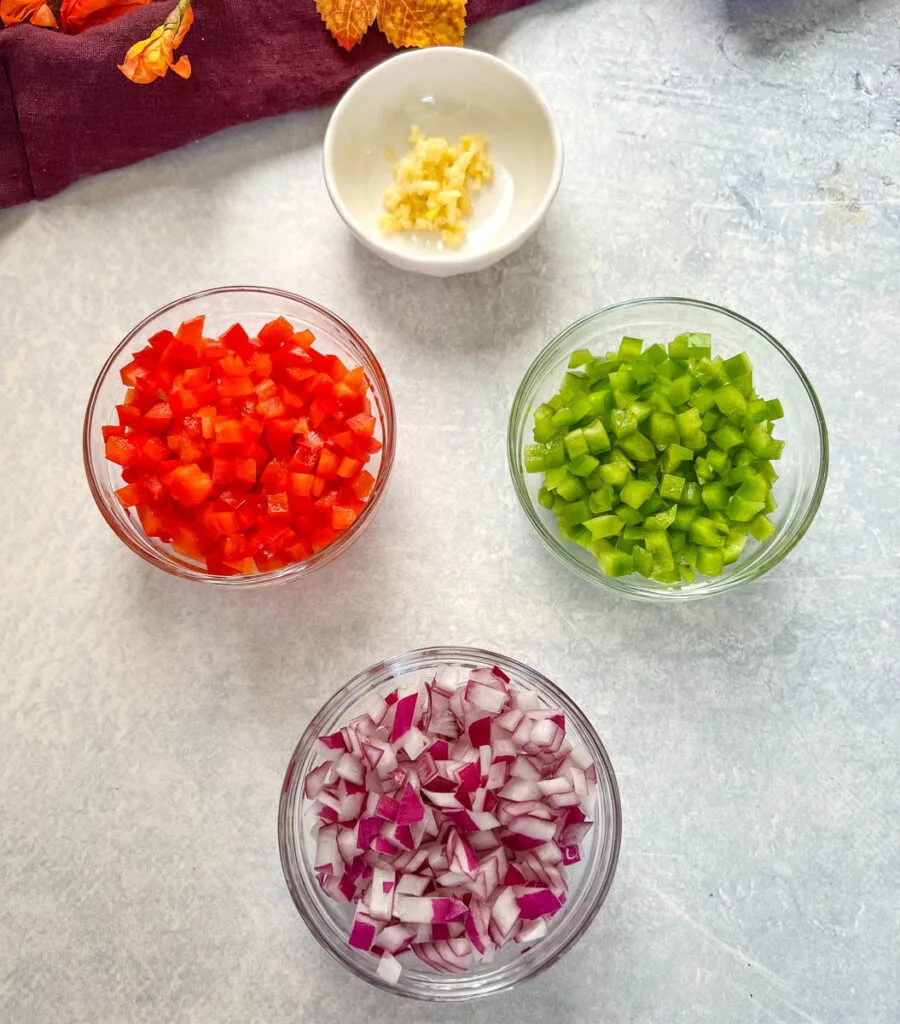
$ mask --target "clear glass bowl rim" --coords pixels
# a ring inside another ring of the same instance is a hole
[[[762,575],[781,562],[796,546],[809,528],[819,508],[827,481],[829,460],[829,440],[824,415],[816,393],[804,371],[788,350],[772,335],[753,321],[723,306],[701,300],[672,296],[653,296],[616,303],[584,316],[566,327],[551,340],[532,361],[516,392],[508,421],[507,438],[507,463],[517,498],[534,530],[553,555],[585,580],[631,598],[652,601],[695,600],[719,594]],[[730,575],[706,580],[702,586],[687,591],[679,587],[658,590],[641,583],[628,582],[632,577],[609,577],[598,567],[594,569],[578,561],[559,539],[551,534],[539,517],[525,486],[524,476],[517,468],[522,459],[516,435],[518,422],[527,416],[528,393],[541,382],[568,339],[586,326],[613,314],[663,304],[672,304],[701,309],[725,316],[751,330],[777,351],[792,369],[803,386],[815,415],[819,444],[819,461],[815,488],[808,505],[788,544],[773,558],[744,572],[737,571]]]
[[[424,1001],[455,1002],[496,994],[534,977],[554,964],[583,936],[606,899],[616,871],[621,844],[622,828],[621,802],[617,781],[608,753],[587,716],[563,690],[538,671],[509,656],[474,647],[438,646],[407,651],[374,664],[358,673],[329,698],[308,724],[291,756],[283,782],[278,813],[278,845],[285,881],[297,910],[311,933],[328,954],[361,979],[392,994]],[[348,955],[345,935],[341,941],[329,941],[332,932],[327,923],[323,926],[317,904],[319,891],[296,858],[293,815],[296,804],[302,801],[303,772],[299,769],[319,736],[335,727],[371,689],[389,680],[398,670],[405,674],[444,661],[456,661],[499,666],[512,678],[538,684],[543,696],[554,700],[574,723],[609,791],[612,814],[606,823],[608,834],[606,865],[600,852],[572,898],[575,906],[590,900],[578,923],[550,956],[540,957],[541,942],[502,968],[515,976],[498,978],[488,987],[481,988],[478,977],[467,982],[467,975],[453,976],[459,985],[439,992],[405,991],[402,984],[390,985],[373,972],[362,972]]]
[[[338,315],[315,301],[281,289],[248,285],[218,287],[202,290],[176,299],[150,313],[128,333],[107,358],[93,385],[84,417],[82,433],[82,450],[84,469],[93,499],[104,519],[119,539],[146,561],[177,577],[224,586],[249,588],[286,581],[311,572],[333,560],[355,540],[371,520],[388,483],[393,465],[396,443],[396,412],[388,383],[379,361],[362,337]],[[163,315],[192,301],[226,294],[237,295],[255,294],[277,297],[313,310],[347,335],[345,342],[349,348],[358,347],[371,365],[374,386],[384,410],[381,420],[383,440],[379,470],[372,493],[358,519],[335,541],[302,562],[289,564],[278,570],[250,575],[223,576],[205,573],[159,551],[150,544],[144,545],[112,515],[106,506],[91,455],[91,428],[101,390],[123,353],[147,327]]]

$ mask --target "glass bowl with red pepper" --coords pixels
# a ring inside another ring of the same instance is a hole
[[[364,670],[333,695],[308,725],[290,760],[283,783],[279,812],[279,847],[285,880],[298,912],[322,947],[357,977],[398,995],[433,1002],[458,1001],[499,993],[551,966],[584,935],[606,898],[615,874],[622,829],[620,797],[610,758],[586,715],[561,689],[537,671],[507,656],[474,648],[438,647],[399,654]]]
[[[270,288],[230,287],[204,291],[172,302],[138,324],[113,351],[96,380],[86,411],[83,433],[84,465],[92,494],[107,523],[124,543],[151,564],[182,578],[233,586],[253,586],[295,579],[336,558],[369,524],[389,480],[395,448],[395,414],[389,387],[378,361],[361,337],[335,314],[305,298]]]

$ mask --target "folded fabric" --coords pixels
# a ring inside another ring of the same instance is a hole
[[[374,27],[351,53],[339,48],[324,26],[312,0],[218,0],[197,5],[194,25],[180,49],[190,57],[193,73],[187,82],[172,74],[149,85],[135,85],[117,69],[129,47],[162,23],[175,0],[157,0],[116,20],[73,36],[22,24],[0,31],[0,208],[53,195],[81,178],[141,160],[243,122],[337,101],[352,81],[375,64],[396,52]],[[523,6],[534,0],[468,0],[468,24]]]

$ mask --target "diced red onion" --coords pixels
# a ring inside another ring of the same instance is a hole
[[[377,974],[393,985],[401,974],[400,956],[409,950],[437,971],[464,971],[477,962],[490,962],[497,949],[509,942],[532,943],[545,937],[549,922],[566,900],[565,868],[581,860],[580,844],[591,827],[583,808],[592,800],[598,774],[585,749],[568,742],[563,712],[542,706],[537,692],[517,689],[500,669],[483,668],[466,672],[457,666],[441,666],[404,677],[400,689],[367,696],[358,715],[341,730],[318,740],[321,762],[304,778],[304,792],[319,820],[314,869],[323,891],[337,901],[358,903],[349,943],[380,958]]]

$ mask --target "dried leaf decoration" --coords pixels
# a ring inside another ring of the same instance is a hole
[[[186,54],[174,63],[174,54],[193,22],[191,0],[179,0],[178,6],[170,13],[162,25],[153,30],[149,38],[137,43],[129,49],[123,63],[119,68],[126,77],[138,84],[147,84],[166,75],[169,69],[185,79],[191,76],[191,64]]]
[[[151,0],[63,0],[60,10],[60,19],[62,31],[67,34],[77,34],[87,29],[115,20],[133,9],[146,5]]]
[[[44,0],[0,0],[0,21],[5,26],[21,23],[27,21],[40,27],[57,28],[57,22],[52,12]]]
[[[424,47],[440,45],[462,46],[465,29],[466,0],[316,0],[316,6],[326,26],[339,44],[348,51],[360,42],[370,25],[377,19],[378,27],[394,47]]]

